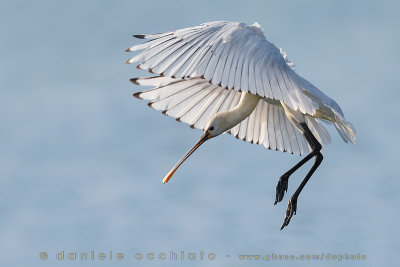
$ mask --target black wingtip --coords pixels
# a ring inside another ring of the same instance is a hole
[[[139,85],[140,84],[136,81],[140,78],[131,78],[130,81],[135,84]]]
[[[141,99],[140,94],[143,92],[136,92],[138,93],[134,93],[133,96],[136,98]]]
[[[145,35],[133,35],[133,37],[140,39],[145,39]]]

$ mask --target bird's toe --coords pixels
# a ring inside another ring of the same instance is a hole
[[[293,197],[289,200],[288,207],[286,213],[285,218],[280,230],[281,230],[289,224],[292,217],[292,216],[296,214],[297,206],[297,198],[293,198]]]
[[[282,175],[284,176],[280,177],[280,178],[276,187],[276,196],[274,205],[275,205],[283,199],[285,192],[287,192],[288,186],[288,180],[289,176]]]

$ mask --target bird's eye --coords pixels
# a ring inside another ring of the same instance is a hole
[[[214,131],[214,126],[211,126],[209,129],[212,131],[213,129]]]

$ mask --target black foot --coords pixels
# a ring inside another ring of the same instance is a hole
[[[292,216],[296,214],[297,204],[297,197],[293,197],[289,200],[288,207],[286,213],[286,215],[283,223],[280,230],[281,230],[289,224],[292,217]]]
[[[289,176],[286,176],[285,174],[281,176],[276,187],[276,198],[274,204],[275,205],[283,199],[285,191],[286,192],[287,192],[288,186],[288,182]]]

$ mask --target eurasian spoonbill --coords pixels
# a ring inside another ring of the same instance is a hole
[[[138,68],[147,70],[157,75],[149,78],[134,78],[130,81],[142,86],[154,86],[153,89],[135,93],[134,97],[152,101],[147,105],[177,120],[187,123],[192,127],[204,130],[200,139],[188,153],[179,161],[163,179],[163,183],[167,183],[180,165],[205,141],[226,132],[240,139],[257,144],[263,144],[266,148],[300,155],[308,153],[301,161],[281,176],[276,187],[275,205],[281,201],[288,188],[288,177],[314,156],[315,162],[298,188],[290,199],[281,230],[288,225],[296,210],[298,197],[306,183],[323,160],[321,150],[324,145],[330,143],[331,137],[321,122],[333,125],[345,142],[355,143],[356,135],[355,129],[345,118],[340,106],[311,83],[297,74],[292,68],[293,64],[288,60],[284,52],[266,39],[258,22],[249,26],[243,23],[217,21],[202,24],[197,26],[159,34],[133,35],[134,37],[149,40],[125,50],[129,52],[144,50],[130,59],[127,63],[139,62]]]

